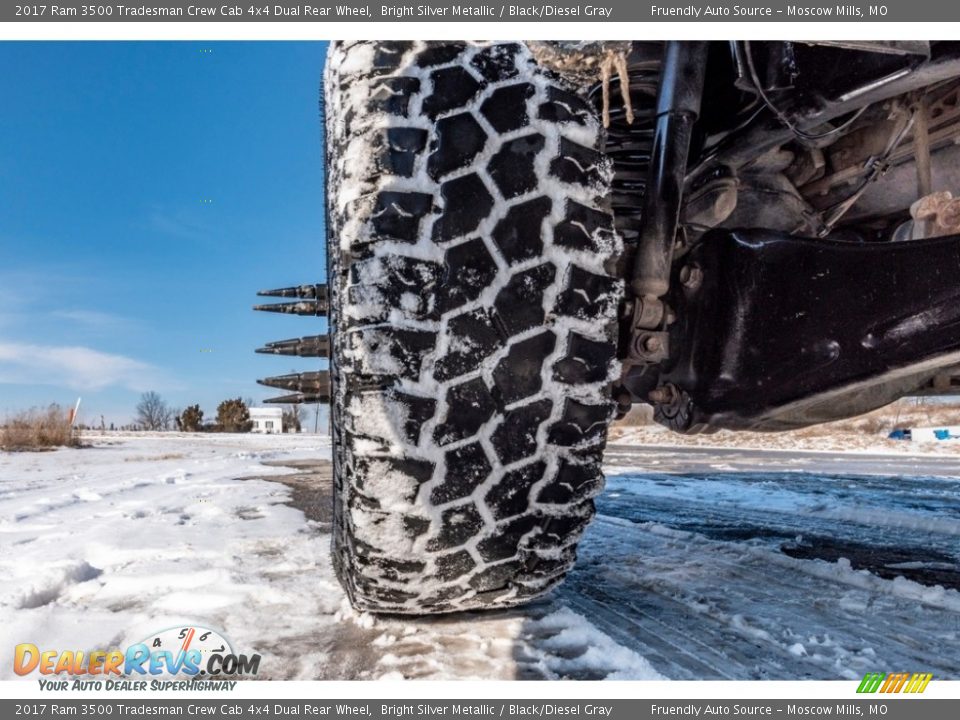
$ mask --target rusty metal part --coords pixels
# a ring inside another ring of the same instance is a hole
[[[678,432],[685,432],[690,428],[694,417],[693,403],[688,393],[672,383],[667,383],[651,391],[648,396],[654,407],[654,418],[656,422]]]
[[[929,132],[929,111],[925,98],[920,98],[914,119],[913,136],[913,145],[916,164],[917,176],[918,197],[922,198],[932,193],[932,178],[931,155]]]
[[[854,151],[869,146],[859,135],[859,131],[840,140],[829,149],[830,163],[834,168],[842,168],[830,174],[799,186],[800,192],[806,197],[825,194],[833,188],[861,177],[864,171],[861,157],[854,155]],[[933,93],[925,101],[928,137],[931,150],[960,138],[960,85],[954,83],[947,89]],[[889,163],[894,165],[913,158],[915,154],[914,140],[909,134],[903,143],[890,154]],[[879,129],[874,125],[861,131],[877,133]]]
[[[623,362],[628,365],[650,364],[660,362],[669,357],[669,334],[665,331],[639,331],[632,336],[627,356]]]
[[[683,201],[681,220],[682,224],[701,231],[716,227],[725,221],[736,210],[738,199],[738,179],[724,169],[718,167],[713,170],[707,178],[700,179],[696,186],[689,189]]]
[[[945,191],[930,194],[920,199],[911,206],[910,211],[914,224],[913,239],[938,237],[960,233],[960,198],[953,198],[951,192]]]
[[[632,303],[632,317],[631,328],[636,329],[655,329],[663,324],[664,319],[667,314],[667,310],[664,304],[661,300],[654,298],[636,298]]]
[[[911,128],[917,113],[916,106],[912,106],[907,113],[901,114],[900,122],[895,124],[886,146],[880,154],[871,156],[865,164],[864,169],[866,174],[857,188],[843,200],[824,210],[821,215],[821,224],[818,233],[818,237],[826,237],[836,224],[857,201],[872,183],[879,179],[889,168],[891,155],[904,139]]]

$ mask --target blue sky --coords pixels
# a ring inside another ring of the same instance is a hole
[[[326,43],[199,43],[195,42],[51,43],[3,42],[0,51],[0,416],[53,402],[69,405],[82,395],[81,420],[92,424],[128,422],[141,392],[154,389],[177,408],[197,402],[210,418],[220,400],[238,396],[259,400],[279,393],[254,384],[257,377],[319,368],[320,361],[256,355],[252,349],[266,341],[325,332],[325,320],[251,312],[256,290],[325,280],[322,133],[318,105]]]

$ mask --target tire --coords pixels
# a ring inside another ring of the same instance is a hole
[[[328,265],[331,299],[334,473],[333,564],[354,608],[365,611],[417,614],[519,605],[554,588],[574,562],[576,543],[594,513],[593,498],[602,488],[601,457],[613,409],[608,390],[620,371],[615,357],[616,317],[623,286],[611,273],[622,247],[605,204],[612,168],[597,150],[602,132],[594,110],[557,77],[537,67],[526,46],[518,44],[352,42],[332,45],[326,72]]]

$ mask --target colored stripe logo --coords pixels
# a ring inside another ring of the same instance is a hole
[[[932,678],[932,674],[928,673],[866,673],[856,692],[861,694],[882,693],[923,693]]]

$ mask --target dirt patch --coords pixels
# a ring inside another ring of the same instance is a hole
[[[333,496],[332,491],[332,463],[326,460],[293,460],[263,461],[264,465],[275,467],[285,467],[295,469],[296,473],[277,476],[251,477],[242,479],[257,479],[280,483],[290,488],[292,492],[289,505],[303,512],[308,519],[329,526],[332,521]]]

